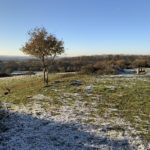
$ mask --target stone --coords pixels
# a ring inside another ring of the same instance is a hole
[[[89,85],[91,86],[87,86],[86,85],[85,90],[87,93],[92,93],[93,91],[93,85]]]
[[[77,86],[78,86],[82,85],[82,81],[80,80],[71,80],[70,83],[70,85]]]

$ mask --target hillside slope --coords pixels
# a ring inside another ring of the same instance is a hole
[[[50,76],[50,82],[48,87],[43,87],[41,77],[39,76],[10,78],[1,80],[0,85],[1,115],[0,119],[1,123],[0,130],[0,149],[23,149],[27,150],[32,149],[43,149],[48,150],[63,149],[67,150],[72,149],[105,149],[103,150],[112,149],[124,149],[128,150],[137,149],[149,149],[150,133],[149,125],[150,119],[150,100],[149,96],[150,90],[149,86],[150,84],[150,78],[145,76],[120,77],[118,76],[103,76],[95,77],[97,76],[77,75],[72,74],[66,75],[61,75],[55,74]],[[4,94],[8,88],[11,90],[8,94]]]

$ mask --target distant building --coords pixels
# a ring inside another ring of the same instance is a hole
[[[142,74],[146,73],[145,69],[143,68],[137,68],[137,74]]]

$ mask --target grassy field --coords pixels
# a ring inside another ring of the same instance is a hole
[[[26,77],[20,78],[16,78],[0,79],[0,102],[7,102],[19,105],[23,104],[26,105],[30,101],[30,97],[35,95],[40,94],[51,97],[53,101],[52,105],[57,108],[61,107],[63,104],[64,93],[79,94],[82,96],[82,101],[86,102],[88,108],[92,103],[96,103],[96,111],[91,112],[91,116],[99,115],[101,117],[106,117],[107,112],[107,119],[115,116],[123,118],[139,131],[140,136],[143,136],[146,140],[150,142],[150,78],[142,76],[127,77],[111,76],[92,76],[88,75],[66,74],[62,75],[56,74],[51,74],[50,77],[49,87],[44,87],[42,81],[42,77],[38,76]],[[74,86],[70,84],[72,80],[81,80],[82,85],[78,86]],[[70,100],[68,97],[68,104],[72,105],[76,99],[74,96],[74,98],[70,97]],[[85,88],[90,85],[91,90],[89,93]],[[9,87],[11,93],[4,94]],[[89,123],[94,121],[93,120],[89,120]]]

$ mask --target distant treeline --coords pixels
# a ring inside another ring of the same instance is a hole
[[[78,72],[87,73],[106,74],[117,74],[119,70],[126,68],[127,69],[143,67],[150,68],[150,55],[103,55],[100,55],[96,56],[87,56],[75,57],[71,57],[61,58],[57,59],[52,67],[49,67],[50,72]],[[16,60],[18,61],[0,61],[0,73],[5,73],[9,74],[14,71],[42,71],[42,65],[39,60],[35,59],[29,59],[31,60],[22,61]],[[50,66],[48,61],[47,65],[48,64]]]

